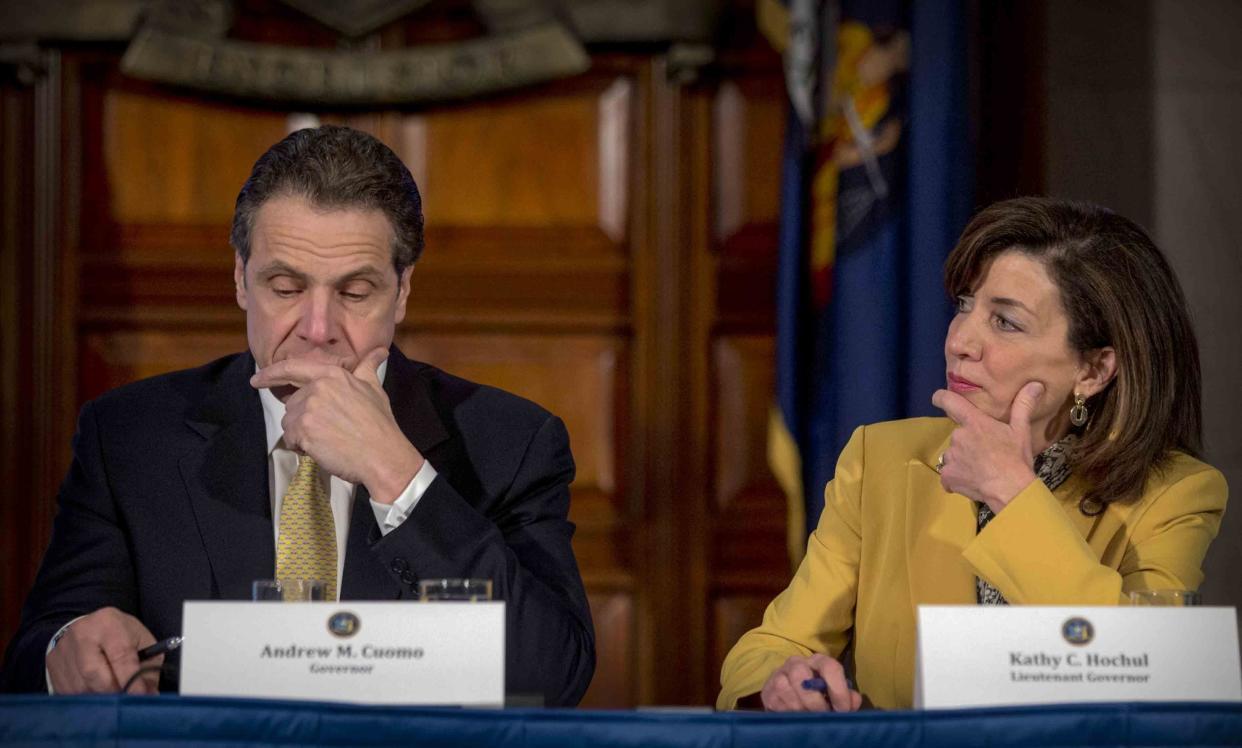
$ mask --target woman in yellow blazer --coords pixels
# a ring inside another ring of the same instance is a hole
[[[859,427],[840,456],[821,517],[794,580],[767,608],[761,625],[743,636],[725,659],[718,709],[734,708],[740,699],[754,697],[771,710],[853,710],[866,701],[883,708],[907,708],[912,702],[916,607],[921,604],[1116,604],[1132,589],[1197,589],[1203,555],[1219,528],[1228,492],[1222,474],[1199,460],[1201,415],[1198,351],[1181,290],[1165,258],[1137,225],[1098,207],[1039,198],[1022,198],[992,205],[973,219],[946,263],[946,287],[958,305],[945,342],[946,386],[932,397],[949,418],[912,419]],[[848,646],[853,653],[855,686],[851,688],[839,659]],[[824,677],[828,694],[800,688],[804,678]]]

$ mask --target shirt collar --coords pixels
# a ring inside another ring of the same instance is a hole
[[[272,394],[268,388],[261,388],[259,394],[263,409],[266,437],[267,454],[270,455],[278,446],[282,446],[283,430],[282,422],[286,411],[285,404]],[[388,362],[386,358],[377,369],[377,377],[382,386],[385,380]],[[258,373],[259,368],[256,362],[255,372]]]

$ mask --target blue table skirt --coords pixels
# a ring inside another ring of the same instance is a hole
[[[191,745],[212,746],[417,746],[591,746],[681,746],[701,748],[834,748],[900,746],[1242,746],[1242,704],[1141,703],[925,711],[862,712],[854,714],[792,715],[749,713],[708,714],[648,711],[488,710],[360,706],[306,702],[210,698],[89,696],[82,697],[7,696],[0,698],[0,746],[107,745],[114,746]]]

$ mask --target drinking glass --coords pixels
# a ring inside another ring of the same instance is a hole
[[[1157,589],[1153,590],[1134,590],[1129,593],[1129,604],[1143,606],[1196,606],[1201,604],[1201,597],[1198,591],[1177,589]]]
[[[487,601],[491,600],[492,583],[491,579],[463,579],[442,578],[436,579],[423,580],[419,583],[420,601]]]
[[[283,582],[279,580],[255,580],[252,584],[252,600],[258,602],[300,602],[325,601],[326,584],[319,580],[287,580]]]

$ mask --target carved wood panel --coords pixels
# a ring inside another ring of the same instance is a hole
[[[618,79],[601,91],[583,91],[535,100],[512,101],[434,112],[406,126],[416,131],[421,124],[422,136],[408,138],[402,155],[424,172],[428,224],[446,227],[539,227],[550,231],[563,227],[597,227],[607,233],[602,216],[624,215],[625,127],[629,114],[630,84]]]
[[[713,104],[716,212],[713,229],[715,238],[726,247],[747,235],[767,236],[779,218],[780,158],[783,139],[784,105],[783,87],[772,87],[772,79],[739,78],[723,81],[716,92]]]
[[[789,582],[790,568],[786,548],[786,498],[767,465],[767,434],[774,393],[774,309],[780,189],[781,152],[784,128],[784,87],[777,69],[743,66],[730,72],[712,94],[713,148],[712,192],[715,197],[712,225],[715,303],[711,311],[711,406],[709,419],[711,482],[710,617],[708,651],[708,693],[716,693],[723,657],[744,632],[759,624],[766,605]]]
[[[723,81],[714,95],[712,106],[714,141],[713,193],[715,197],[713,236],[718,265],[717,284],[717,324],[769,333],[772,329],[780,189],[781,154],[784,132],[784,87],[779,78],[771,75],[741,74]]]
[[[715,694],[721,656],[786,580],[783,503],[763,459],[771,379],[772,302],[783,109],[778,57],[722,57],[715,77],[681,87],[661,57],[643,50],[595,55],[591,73],[501,97],[419,109],[314,111],[319,121],[345,123],[374,133],[404,157],[423,189],[427,216],[427,252],[415,271],[409,313],[397,336],[405,351],[460,375],[504,387],[542,403],[567,421],[579,470],[571,493],[576,546],[596,622],[599,665],[586,705],[620,707],[643,703],[709,703]],[[118,71],[116,49],[75,51],[63,100],[68,127],[56,177],[64,181],[65,291],[58,299],[66,319],[67,379],[47,417],[71,429],[78,403],[122,382],[203,362],[245,347],[244,323],[233,297],[228,227],[237,191],[257,156],[303,117],[283,108],[202,96],[127,80]],[[263,38],[266,20],[240,19],[246,38]],[[18,594],[8,593],[4,620],[14,619]],[[44,536],[47,527],[29,519],[25,526]]]
[[[624,438],[618,439],[618,412],[624,396],[624,373],[627,360],[623,341],[604,336],[556,335],[405,333],[398,339],[403,350],[409,355],[475,381],[499,387],[539,403],[563,418],[572,437],[577,466],[577,485],[607,501],[617,504],[617,451]]]
[[[714,589],[759,588],[779,591],[789,579],[789,562],[785,547],[787,500],[767,465],[767,435],[773,388],[772,373],[773,342],[770,336],[717,337],[714,354],[715,396],[713,437],[714,459],[713,547],[710,564]]]
[[[196,224],[211,223],[229,225],[238,189],[248,177],[252,164],[270,145],[286,135],[286,117],[283,113],[220,105],[210,106],[198,100],[114,88],[103,93],[102,144],[107,194],[90,196],[92,200],[106,200],[112,218],[119,224]]]

